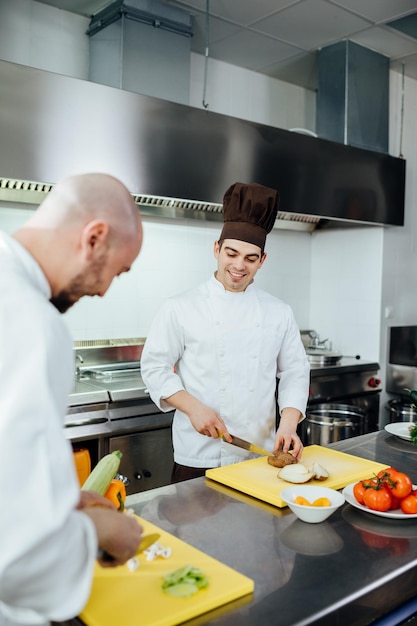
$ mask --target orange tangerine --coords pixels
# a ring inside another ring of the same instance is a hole
[[[294,503],[300,505],[312,506],[311,505],[311,503],[304,497],[300,495],[294,499]]]
[[[331,504],[330,500],[326,497],[320,497],[313,501],[313,506],[320,507],[331,506]]]

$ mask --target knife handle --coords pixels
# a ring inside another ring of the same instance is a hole
[[[216,429],[218,433],[219,437],[220,438],[227,443],[229,443],[225,437],[223,432],[218,429]]]
[[[102,561],[108,563],[115,561],[114,557],[109,553],[103,549],[99,548],[97,552],[97,559]]]
[[[153,533],[144,535],[143,536],[139,545],[136,552],[136,556],[138,555],[147,549],[152,545],[159,539],[160,535],[159,533]],[[101,560],[105,562],[109,563],[115,560],[113,556],[103,549],[99,548],[97,554],[97,559]]]

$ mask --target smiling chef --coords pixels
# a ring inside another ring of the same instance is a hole
[[[230,433],[272,451],[292,449],[294,455],[300,460],[303,447],[297,433],[297,425],[305,415],[309,385],[309,365],[298,327],[290,305],[256,287],[254,278],[266,260],[265,245],[267,235],[273,228],[279,206],[279,195],[276,190],[259,185],[236,182],[226,192],[223,199],[224,224],[219,240],[214,242],[214,255],[217,260],[217,271],[203,284],[167,300],[155,318],[147,338],[141,360],[142,376],[153,400],[162,411],[176,409],[173,422],[174,465],[172,483],[204,475],[207,469],[238,462],[249,458],[248,453],[226,442]],[[280,413],[276,430],[276,380]]]

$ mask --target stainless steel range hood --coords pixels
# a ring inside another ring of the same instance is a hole
[[[132,194],[143,216],[156,217],[167,219],[186,219],[222,222],[222,204],[194,201],[184,199],[170,198],[140,194]],[[52,188],[52,184],[39,183],[39,182],[0,178],[0,206],[8,206],[12,204],[20,207],[29,205],[36,208]],[[279,229],[311,232],[320,224],[320,218],[315,216],[301,215],[278,212],[274,228]]]
[[[277,226],[311,230],[315,228],[371,224],[403,225],[404,215],[405,161],[392,156],[295,133],[89,82],[0,61],[0,82],[4,87],[0,92],[0,144],[8,148],[0,151],[0,201],[9,205],[29,202],[35,205],[56,181],[71,174],[93,171],[108,172],[122,179],[132,192],[143,213],[161,217],[221,221],[221,203],[224,192],[234,181],[257,182],[279,190],[281,199]]]

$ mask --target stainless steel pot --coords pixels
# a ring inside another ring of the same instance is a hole
[[[322,365],[338,365],[342,359],[342,355],[337,352],[333,352],[331,351],[318,348],[309,348],[307,351],[307,356],[308,360],[311,364]]]
[[[417,421],[417,408],[411,403],[403,399],[393,399],[388,402],[386,408],[389,412],[389,420],[392,424],[392,422],[413,422]]]
[[[305,420],[301,423],[300,431],[302,442],[306,445],[316,444],[325,445],[348,438],[363,434],[367,432],[367,416],[365,411],[358,407],[344,404],[322,404],[307,410],[306,416]]]
[[[361,358],[360,355],[355,355],[351,357],[346,355],[343,355],[338,352],[329,350],[319,347],[310,346],[306,351],[308,360],[311,364],[320,365],[337,365],[341,362],[342,358],[354,358],[358,360]]]

